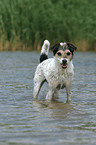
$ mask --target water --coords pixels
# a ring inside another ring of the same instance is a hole
[[[48,90],[47,84],[44,85],[40,92],[38,101],[33,101],[32,93],[33,87],[33,78],[36,67],[39,61],[39,53],[33,52],[1,52],[0,55],[0,145],[78,145],[96,145],[96,53],[89,52],[85,53],[76,53],[73,60],[75,68],[75,75],[72,88],[73,95],[71,104],[66,104],[66,95],[65,90],[60,90],[60,95],[58,101],[48,102],[45,101],[45,97]]]

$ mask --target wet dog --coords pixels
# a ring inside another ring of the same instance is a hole
[[[46,99],[51,100],[58,97],[59,93],[59,90],[64,88],[64,87],[66,88],[67,100],[68,102],[71,101],[71,90],[72,82],[74,74],[73,66],[72,62],[73,54],[74,56],[74,51],[76,51],[77,47],[70,43],[65,43],[55,44],[55,45],[51,47],[51,49],[53,52],[54,57],[48,59],[48,55],[50,43],[48,40],[45,40],[43,45],[42,48],[40,56],[40,63],[37,67],[34,78],[34,84],[33,97],[36,98],[37,98],[41,87],[46,80],[49,86],[49,90],[47,94]]]

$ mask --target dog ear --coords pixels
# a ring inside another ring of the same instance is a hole
[[[70,43],[67,43],[68,48],[72,53],[73,55],[74,51],[78,50],[76,49],[78,48],[74,45]]]
[[[51,47],[51,52],[52,50],[54,55],[55,55],[59,49],[60,44],[56,44]]]

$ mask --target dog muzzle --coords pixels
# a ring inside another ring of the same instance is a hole
[[[63,69],[66,69],[68,64],[68,60],[66,59],[62,59],[61,65]]]

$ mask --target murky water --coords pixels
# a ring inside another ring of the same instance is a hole
[[[48,90],[47,84],[44,85],[40,92],[38,101],[33,101],[32,93],[33,85],[33,78],[36,67],[39,61],[39,53],[33,52],[1,52],[0,55],[0,145],[96,145],[96,53],[89,52],[85,53],[76,53],[73,61],[75,68],[75,75],[72,88],[72,104],[66,104],[66,95],[65,90],[61,90],[60,95],[58,101],[48,102],[45,101],[45,97]]]

